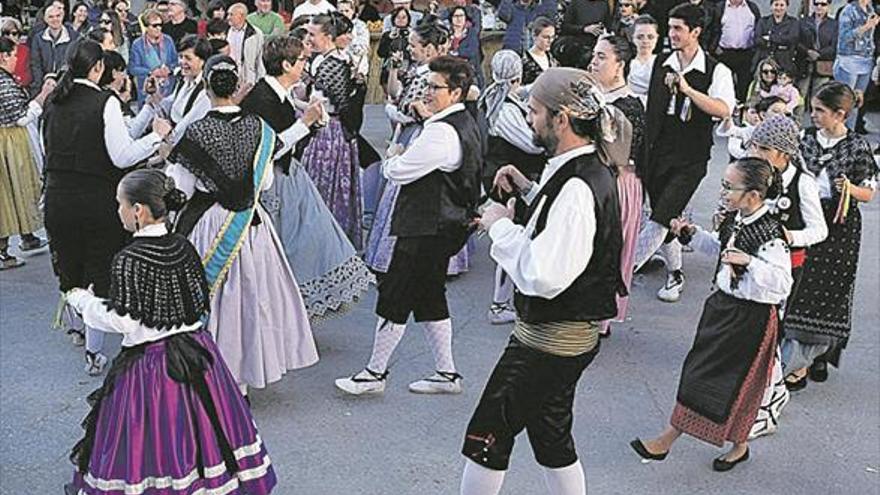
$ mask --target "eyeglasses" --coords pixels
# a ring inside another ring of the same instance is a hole
[[[723,192],[744,191],[746,190],[746,188],[739,186],[740,187],[734,186],[725,180],[721,180],[721,188]]]
[[[432,83],[428,83],[427,88],[430,92],[435,92],[441,89],[448,89],[451,88],[447,85],[439,85]]]
[[[631,3],[621,3],[620,6],[622,8],[632,7],[635,6]]]
[[[100,25],[101,24],[110,24],[112,23],[111,19],[103,18],[99,20]]]

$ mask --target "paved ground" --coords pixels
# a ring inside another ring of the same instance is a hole
[[[811,384],[786,407],[780,432],[752,444],[753,460],[726,475],[711,471],[710,461],[720,450],[685,437],[665,462],[642,465],[626,444],[632,437],[657,433],[671,413],[681,363],[692,339],[703,301],[708,293],[714,261],[695,254],[686,255],[687,288],[681,304],[663,304],[653,296],[664,277],[661,269],[637,277],[631,305],[632,320],[618,326],[580,383],[576,405],[575,435],[592,494],[762,494],[785,493],[858,495],[880,493],[880,339],[877,335],[879,279],[880,201],[863,207],[865,226],[855,305],[855,329],[841,370],[832,370],[828,383]],[[322,360],[310,369],[290,373],[284,380],[253,394],[253,410],[279,476],[278,495],[456,495],[463,459],[458,453],[464,429],[490,371],[508,338],[509,328],[488,326],[484,313],[490,301],[493,269],[484,241],[476,249],[472,270],[448,284],[456,332],[454,345],[458,365],[465,378],[465,394],[452,397],[427,397],[408,394],[405,384],[430,370],[432,361],[420,328],[413,324],[393,361],[389,386],[384,397],[364,399],[345,398],[333,388],[333,379],[358,369],[367,359],[372,340],[374,291],[350,313],[314,328]],[[72,472],[67,451],[82,433],[78,425],[87,410],[83,398],[101,382],[83,373],[81,350],[73,348],[62,334],[47,329],[58,299],[47,254],[31,257],[26,267],[0,275],[0,494],[46,495],[59,493]],[[525,436],[517,445],[503,494],[526,495],[545,493],[540,469],[534,463]],[[721,149],[716,148],[715,158],[696,198],[695,219],[704,223],[716,199],[723,163]],[[375,143],[388,136],[375,108],[371,108],[368,128]]]

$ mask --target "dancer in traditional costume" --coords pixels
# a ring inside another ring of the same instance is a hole
[[[423,122],[433,114],[425,103],[430,61],[445,53],[449,35],[445,27],[435,22],[427,22],[418,25],[409,35],[409,46],[413,64],[408,75],[400,76],[397,69],[392,67],[389,73],[389,92],[396,101],[396,105],[386,105],[386,112],[395,130],[394,143],[406,147],[421,131]],[[399,185],[392,183],[386,183],[373,219],[364,257],[366,262],[374,272],[383,274],[388,272],[395,246],[396,238],[391,231],[392,216],[399,192]],[[469,257],[466,245],[448,261],[447,275],[457,275],[467,271],[469,267]]]
[[[467,429],[461,453],[467,458],[459,490],[462,495],[494,495],[500,492],[517,435],[526,429],[537,462],[542,466],[549,493],[560,495],[586,495],[586,480],[572,437],[574,395],[581,375],[599,352],[599,322],[617,314],[615,295],[623,288],[619,263],[622,242],[617,189],[613,169],[629,161],[631,125],[620,112],[604,103],[599,86],[586,71],[569,68],[549,68],[538,77],[530,91],[530,123],[537,139],[551,155],[538,183],[531,182],[513,166],[505,166],[497,172],[495,184],[508,193],[519,191],[528,205],[526,226],[513,224],[514,205],[491,204],[483,213],[480,223],[493,241],[490,253],[515,282],[517,319],[510,341],[492,372]]]
[[[336,387],[350,394],[380,393],[384,391],[388,372],[388,361],[403,336],[409,316],[422,323],[434,358],[435,373],[408,386],[411,393],[452,394],[461,392],[461,375],[457,373],[452,354],[452,324],[446,298],[446,271],[450,257],[464,246],[472,226],[480,193],[479,177],[482,158],[479,132],[476,122],[462,104],[474,78],[469,63],[456,57],[444,56],[431,61],[426,104],[432,113],[422,132],[404,152],[400,146],[393,146],[382,168],[388,180],[401,185],[392,220],[392,232],[397,238],[388,273],[379,280],[377,310],[378,318],[372,355],[365,369],[352,376],[336,380]]]
[[[527,122],[528,108],[518,95],[523,75],[523,63],[519,55],[511,50],[500,50],[493,56],[491,67],[493,83],[481,95],[478,105],[485,119],[487,130],[483,172],[483,182],[485,191],[493,191],[496,200],[504,202],[505,197],[495,195],[493,189],[494,178],[498,170],[508,164],[513,164],[528,180],[537,181],[546,164],[545,150],[534,143],[534,136]],[[505,324],[515,322],[516,314],[512,300],[514,291],[513,282],[500,265],[496,265],[492,303],[487,314],[491,324]],[[525,203],[518,200],[517,215],[514,221],[524,225]]]
[[[309,317],[317,318],[345,308],[366,292],[375,279],[325,204],[310,177],[295,159],[291,151],[275,161],[273,188],[263,193],[262,203],[271,216],[300,289]],[[304,47],[299,40],[288,37],[277,37],[265,42],[262,61],[268,75],[258,81],[241,103],[243,112],[256,114],[262,118],[278,133],[294,125],[310,128],[320,117],[320,102],[313,102],[297,123],[291,90],[299,81],[305,65]]]
[[[205,65],[205,83],[213,107],[206,117],[190,125],[183,138],[171,153],[168,172],[190,199],[176,221],[175,230],[189,237],[204,261],[211,294],[211,316],[206,327],[214,337],[230,370],[244,393],[248,387],[261,388],[280,379],[288,370],[301,368],[316,363],[318,356],[303,301],[270,218],[259,202],[261,192],[271,187],[273,176],[273,158],[283,155],[297,141],[309,133],[305,125],[294,126],[277,135],[268,123],[254,115],[244,115],[231,99],[239,84],[236,65],[229,56],[212,56]],[[279,136],[283,144],[275,145]]]
[[[779,196],[768,199],[768,206],[783,226],[791,257],[793,284],[788,301],[795,297],[797,293],[809,247],[824,240],[828,232],[815,179],[812,173],[805,169],[799,148],[799,128],[792,119],[781,115],[773,115],[757,125],[750,139],[752,154],[768,161],[776,170],[781,188]],[[791,397],[784,381],[780,349],[776,347],[771,382],[766,389],[755,423],[750,434],[750,439],[776,432],[781,411]],[[780,342],[783,335],[788,311],[783,307],[779,324]]]
[[[209,308],[209,289],[199,254],[183,236],[169,233],[165,222],[167,212],[182,205],[185,197],[160,170],[135,170],[120,181],[118,190],[119,216],[126,230],[133,232],[133,241],[115,256],[112,263],[111,289],[107,298],[100,298],[81,288],[72,289],[67,299],[91,328],[123,335],[122,350],[113,363],[102,386],[88,397],[93,406],[83,424],[86,436],[75,445],[70,459],[77,465],[73,482],[65,487],[68,494],[91,495],[134,493],[145,495],[183,495],[209,493],[261,495],[270,493],[276,482],[274,471],[251,414],[210,333],[205,330],[202,323]]]
[[[354,103],[355,87],[351,66],[345,54],[341,53],[335,44],[335,38],[351,32],[351,22],[339,13],[315,16],[308,25],[309,39],[316,54],[310,65],[313,85],[312,96],[326,99],[325,106],[329,119],[311,139],[302,156],[302,163],[333,214],[357,250],[362,248],[362,216],[359,157],[357,143],[356,112],[348,112]]]
[[[792,284],[790,256],[783,227],[769,211],[764,199],[777,196],[779,188],[772,166],[762,159],[748,158],[733,162],[726,169],[722,183],[722,202],[727,211],[716,236],[677,220],[672,225],[672,231],[697,250],[716,257],[718,261],[714,284],[718,289],[706,300],[694,342],[684,362],[677,394],[677,401],[669,425],[657,438],[643,442],[638,439],[631,442],[632,448],[644,459],[662,461],[682,432],[721,448],[727,440],[734,446],[712,463],[714,471],[727,471],[749,458],[748,437],[771,375],[777,336],[778,308],[789,295]]]
[[[42,216],[38,208],[41,184],[35,153],[30,144],[27,125],[41,116],[44,100],[54,87],[52,82],[45,84],[35,99],[31,100],[26,89],[15,80],[14,74],[17,61],[17,46],[10,38],[2,37],[0,41],[0,151],[0,237],[0,271],[24,265],[24,261],[8,253],[8,241],[10,236],[18,234],[21,238],[19,246],[22,252],[30,252],[44,247],[48,242],[33,234],[42,227]]]
[[[110,286],[110,265],[114,255],[121,249],[129,237],[119,224],[116,213],[115,191],[124,169],[132,167],[156,152],[162,139],[170,133],[171,127],[167,120],[153,119],[152,132],[137,140],[131,138],[125,123],[119,100],[97,85],[103,73],[103,51],[100,45],[90,40],[83,40],[71,48],[67,70],[50,96],[44,116],[44,137],[46,146],[45,223],[50,242],[53,264],[63,294],[76,287],[83,288],[92,287],[96,296],[108,298]],[[102,354],[103,334],[85,326],[86,370],[91,374],[100,374],[108,359]],[[79,321],[67,321],[67,325],[76,331]]]
[[[633,58],[631,45],[625,37],[617,35],[607,35],[600,38],[596,45],[589,70],[596,78],[601,88],[607,104],[613,105],[621,111],[630,122],[633,130],[630,157],[626,164],[617,171],[617,180],[623,239],[623,246],[620,263],[622,277],[628,293],[631,286],[635,262],[635,251],[643,214],[643,191],[640,175],[642,174],[645,112],[641,101],[629,87],[626,70]],[[629,299],[628,295],[618,295],[617,303],[618,313],[614,318],[602,322],[599,336],[606,337],[610,335],[612,322],[625,322]]]
[[[674,52],[665,57],[658,56],[652,69],[647,101],[645,133],[645,167],[641,179],[650,201],[651,215],[640,232],[635,255],[636,270],[642,267],[659,248],[666,263],[667,273],[666,282],[656,295],[663,302],[676,302],[680,299],[685,280],[681,257],[681,243],[668,233],[671,220],[680,217],[706,173],[713,141],[713,119],[727,119],[736,105],[734,85],[730,69],[715,60],[700,47],[699,39],[705,28],[703,7],[689,3],[681,3],[669,12],[669,38]]]
[[[841,353],[848,343],[852,325],[853,299],[861,240],[862,221],[859,205],[873,199],[877,187],[878,169],[867,140],[846,128],[847,115],[854,110],[855,96],[850,88],[840,82],[829,82],[819,88],[812,101],[812,119],[815,127],[807,129],[801,143],[801,150],[808,170],[816,176],[823,211],[828,228],[827,239],[809,248],[798,291],[789,303],[782,352],[783,367],[791,390],[799,390],[806,386],[808,370],[812,381],[823,382],[827,377],[827,362],[839,367]]]

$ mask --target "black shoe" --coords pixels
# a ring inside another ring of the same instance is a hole
[[[739,458],[733,461],[728,461],[723,459],[723,456],[718,458],[714,459],[712,467],[714,471],[719,472],[725,472],[733,469],[736,465],[749,459],[749,449],[747,448],[746,452]]]
[[[809,369],[809,377],[811,381],[818,382],[825,382],[828,377],[828,372],[827,363],[823,361],[816,361]]]
[[[68,483],[64,485],[64,494],[67,495],[76,495],[77,491],[73,483]]]
[[[598,334],[599,338],[603,339],[608,338],[611,336],[611,330],[610,325],[604,332],[599,330]]]
[[[629,443],[631,447],[642,459],[649,460],[661,461],[665,459],[668,455],[668,451],[660,454],[654,454],[650,453],[640,439],[637,438]]]
[[[802,390],[807,386],[807,374],[795,381],[791,381],[785,380],[785,384],[787,388],[790,392],[794,392]]]

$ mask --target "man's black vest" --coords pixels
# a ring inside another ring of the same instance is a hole
[[[713,124],[712,117],[704,112],[691,100],[689,112],[683,108],[686,98],[680,91],[676,92],[675,101],[675,114],[666,115],[672,95],[665,83],[665,77],[672,69],[663,65],[667,58],[678,56],[674,53],[666,57],[657,57],[654,64],[648,92],[648,104],[646,114],[645,163],[649,164],[658,159],[672,159],[683,158],[689,163],[700,161],[708,163],[713,142],[712,130]],[[705,72],[691,70],[684,77],[692,88],[707,95],[717,62],[705,53]],[[665,141],[664,145],[671,146],[675,153],[675,157],[657,156],[656,149],[661,140]],[[688,120],[683,121],[681,117],[684,112]]]
[[[477,124],[469,112],[463,110],[454,112],[439,120],[452,126],[457,132],[462,151],[462,162],[460,167],[452,172],[444,172],[437,169],[416,181],[402,186],[397,199],[392,219],[391,231],[393,235],[406,237],[440,235],[449,236],[463,240],[471,222],[476,216],[476,209],[480,193],[480,172],[482,157],[481,143]]]
[[[592,255],[586,268],[567,289],[552,299],[522,295],[518,290],[515,295],[515,304],[519,318],[528,323],[540,323],[556,321],[597,321],[614,317],[617,313],[616,294],[626,294],[620,271],[620,255],[622,248],[622,235],[617,183],[612,171],[600,162],[595,153],[579,156],[566,163],[549,179],[530,204],[528,218],[532,217],[542,197],[547,197],[535,225],[534,236],[538,235],[544,230],[550,209],[566,182],[570,180],[581,180],[587,183],[593,193],[596,224]],[[576,256],[582,253],[573,252],[567,255]]]
[[[124,172],[115,167],[107,151],[104,135],[105,127],[103,115],[105,104],[112,94],[107,91],[100,91],[86,85],[75,83],[68,97],[60,103],[50,103],[44,115],[45,123],[44,131],[47,155],[45,168],[49,176],[62,174],[67,177],[74,175],[87,179],[105,181],[115,189]]]
[[[780,223],[789,231],[798,231],[802,230],[806,227],[801,208],[801,200],[799,188],[799,184],[803,173],[801,169],[796,167],[796,172],[789,185],[785,187],[776,202],[776,215]]]

